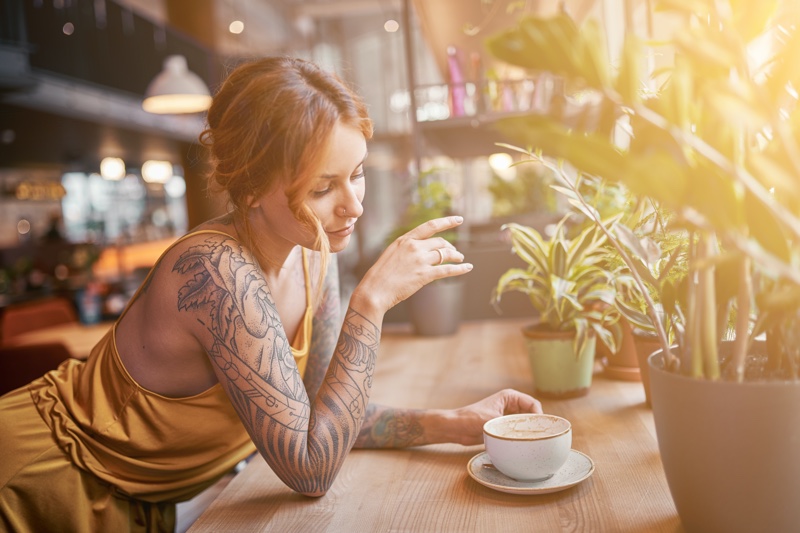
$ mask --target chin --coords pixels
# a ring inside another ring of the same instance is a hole
[[[334,239],[330,239],[330,247],[331,253],[337,253],[342,251],[346,249],[350,242],[350,236],[344,238]]]

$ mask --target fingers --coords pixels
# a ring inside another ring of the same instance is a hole
[[[512,389],[507,389],[501,392],[505,397],[505,405],[504,414],[531,413],[543,413],[541,402],[531,396]]]
[[[453,246],[446,243],[450,246],[442,246],[434,248],[430,253],[433,259],[432,259],[431,264],[435,266],[440,266],[446,263],[461,263],[464,259],[464,255]]]
[[[450,216],[448,217],[438,218],[430,220],[418,226],[407,233],[408,236],[415,239],[426,239],[431,237],[438,233],[455,227],[459,225],[463,222],[463,217],[459,216]]]
[[[441,265],[444,263],[445,259],[443,248],[436,248],[435,251],[438,255],[439,257],[438,262],[435,263],[435,265]]]

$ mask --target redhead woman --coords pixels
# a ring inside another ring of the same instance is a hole
[[[231,212],[191,230],[163,254],[114,326],[85,362],[70,360],[43,377],[0,398],[0,526],[11,531],[173,531],[176,503],[195,496],[257,450],[288,488],[312,497],[326,494],[352,447],[405,447],[452,441],[467,445],[481,443],[483,422],[505,413],[542,411],[536,399],[512,390],[501,391],[474,404],[453,410],[402,410],[369,403],[374,368],[378,365],[382,318],[389,309],[431,281],[471,271],[460,252],[437,234],[463,222],[456,216],[428,221],[393,242],[356,285],[342,318],[335,254],[346,248],[363,209],[365,182],[364,164],[372,127],[362,101],[335,76],[299,58],[268,58],[241,65],[231,73],[214,98],[201,140],[213,156],[212,186],[229,197]]]

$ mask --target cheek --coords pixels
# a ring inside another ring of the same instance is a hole
[[[361,204],[362,204],[365,196],[366,180],[362,178],[357,182],[355,186],[356,192],[356,196]]]

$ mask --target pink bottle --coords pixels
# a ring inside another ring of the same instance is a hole
[[[447,49],[449,77],[449,85],[451,112],[452,117],[465,116],[465,104],[466,92],[465,81],[460,63],[458,57],[458,52],[457,48],[450,45]]]

